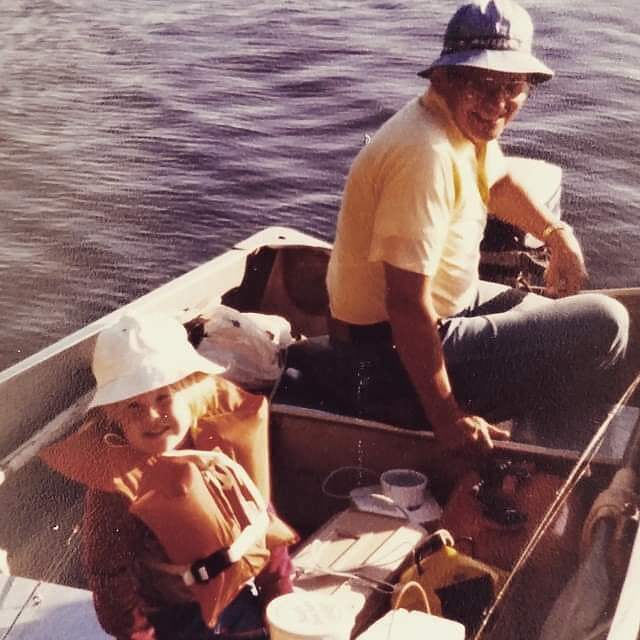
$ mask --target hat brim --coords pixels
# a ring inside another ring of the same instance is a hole
[[[118,378],[99,387],[88,406],[90,408],[116,403],[165,386],[173,384],[194,373],[199,372],[207,374],[221,374],[226,371],[226,367],[220,365],[198,354],[195,350],[179,358],[173,357],[170,362],[166,357],[152,358],[147,358],[141,367],[129,374]]]
[[[465,66],[505,73],[514,73],[532,75],[537,82],[543,82],[552,78],[554,74],[552,70],[530,53],[520,51],[479,49],[472,49],[463,51],[442,55],[428,68],[418,73],[419,77],[429,78],[434,69],[441,67],[456,66]]]

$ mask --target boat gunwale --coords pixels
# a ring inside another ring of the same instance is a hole
[[[272,225],[237,243],[230,249],[77,330],[0,372],[0,405],[6,408],[0,418],[0,455],[4,461],[65,410],[71,407],[79,397],[93,388],[93,380],[90,371],[91,354],[96,336],[104,328],[129,311],[144,309],[169,313],[184,323],[213,308],[232,287],[239,286],[246,271],[246,263],[249,256],[262,247],[310,246],[327,247],[327,243],[296,229]],[[199,295],[200,290],[206,290],[206,295]],[[62,384],[60,376],[66,376]]]
[[[374,420],[340,414],[313,408],[279,403],[272,403],[270,409],[272,416],[282,419],[288,416],[296,418],[314,420],[320,422],[332,422],[361,428],[370,432],[385,433],[410,440],[422,440],[435,443],[436,439],[432,431],[426,430],[412,429]],[[551,459],[562,464],[576,463],[580,459],[581,452],[576,450],[556,448],[508,440],[500,441],[495,440],[493,444],[492,455],[513,454],[523,458],[528,456],[534,459]],[[598,454],[591,463],[597,466],[617,468],[620,464],[620,458]]]
[[[71,333],[18,362],[0,371],[0,390],[7,381],[34,366],[41,364],[47,360],[95,336],[102,329],[112,323],[128,311],[144,308],[148,304],[158,308],[162,301],[186,284],[192,286],[195,279],[206,279],[210,272],[219,268],[227,261],[235,261],[247,256],[257,249],[271,247],[276,249],[281,247],[295,245],[331,247],[329,243],[321,241],[293,228],[274,226],[268,227],[237,243],[233,247],[159,286],[141,296]],[[182,321],[186,322],[198,314],[199,309],[183,308],[180,314]]]

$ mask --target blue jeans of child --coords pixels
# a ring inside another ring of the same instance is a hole
[[[481,281],[475,303],[457,315],[441,321],[439,328],[444,356],[456,399],[466,410],[494,421],[516,418],[532,419],[544,429],[549,425],[567,424],[568,440],[559,433],[539,433],[539,443],[581,447],[592,430],[590,425],[576,427],[576,421],[592,415],[596,407],[610,403],[622,389],[621,368],[628,343],[629,317],[623,305],[602,294],[583,294],[554,300],[499,284]],[[360,363],[373,363],[365,377],[370,385],[368,398],[401,397],[408,426],[425,426],[424,414],[390,339],[387,344],[344,344],[348,358]]]
[[[151,617],[157,640],[266,640],[267,634],[263,626],[262,611],[259,599],[250,587],[245,587],[233,601],[222,612],[219,622],[214,629],[208,628],[202,620],[198,603],[188,603],[164,610]]]

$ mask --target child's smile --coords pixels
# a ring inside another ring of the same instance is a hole
[[[182,393],[167,386],[133,397],[105,408],[121,426],[125,437],[131,446],[146,453],[157,454],[177,448],[183,443],[193,422],[191,410]]]

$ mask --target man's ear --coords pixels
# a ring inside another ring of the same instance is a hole
[[[432,86],[440,95],[445,96],[447,95],[449,87],[449,75],[447,67],[438,67],[433,69],[429,77]]]

